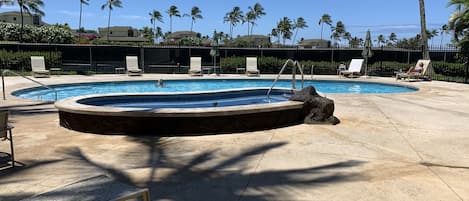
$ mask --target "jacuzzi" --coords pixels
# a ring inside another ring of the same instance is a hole
[[[288,97],[293,93],[291,89],[274,89],[268,98],[267,94],[268,88],[252,88],[248,89],[235,89],[215,91],[180,93],[133,93],[78,96],[57,101],[55,105],[59,111],[60,126],[82,132],[102,134],[120,134],[168,136],[172,135],[190,135],[239,132],[261,130],[298,124],[304,119],[303,102],[288,101]]]

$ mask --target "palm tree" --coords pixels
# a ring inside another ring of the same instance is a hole
[[[163,23],[163,18],[160,12],[156,10],[153,10],[153,11],[149,13],[150,18],[150,22],[151,22],[153,26],[153,30],[155,35],[155,39],[157,38],[156,35],[157,30],[156,29],[156,22],[158,21]]]
[[[393,31],[389,36],[389,41],[391,41],[393,43],[397,41],[397,36]]]
[[[25,10],[29,15],[33,15],[30,13],[32,12],[37,15],[43,16],[46,14],[39,8],[44,6],[44,4],[42,0],[16,0],[16,2],[18,5],[20,9],[21,21],[21,28],[20,41],[24,40],[23,39],[24,23],[24,14]],[[11,5],[13,1],[7,0],[2,3],[6,5],[9,4]]]
[[[445,33],[449,32],[448,31],[448,26],[449,25],[446,24],[442,25],[442,26],[440,30],[441,39],[440,43],[440,47],[441,49],[442,45]]]
[[[466,55],[469,53],[469,38],[468,34],[469,26],[469,2],[466,0],[452,0],[448,3],[448,7],[451,6],[456,6],[456,9],[452,14],[449,20],[448,25],[448,29],[453,31],[454,36],[453,36],[455,41],[458,45],[462,47],[462,53]]]
[[[224,21],[230,23],[230,36],[231,40],[233,38],[232,36],[234,27],[239,23],[243,22],[244,17],[243,13],[240,8],[241,7],[235,6],[232,11],[225,14]]]
[[[292,31],[291,33],[292,26],[292,22],[288,17],[284,17],[284,18],[280,20],[281,21],[277,24],[277,28],[280,35],[282,36],[283,40],[283,44],[285,47],[286,40],[291,38]]]
[[[274,37],[277,37],[277,47],[279,46],[280,40],[280,35],[279,30],[278,28],[274,28],[273,30],[272,28],[270,35]]]
[[[350,32],[345,32],[343,35],[343,39],[347,40],[350,46],[350,41],[352,38],[352,36]]]
[[[296,37],[299,29],[304,29],[308,27],[308,25],[307,25],[305,20],[303,19],[305,18],[299,17],[295,22],[294,20],[293,29],[295,30],[295,34],[293,38],[292,45],[293,45],[296,40]]]
[[[192,7],[190,16],[192,20],[191,25],[190,31],[192,32],[193,28],[193,26],[195,23],[196,19],[203,19],[203,16],[201,15],[202,11],[198,8],[200,7],[195,6],[193,7]]]
[[[245,20],[244,18],[243,23],[247,23],[248,27],[248,32],[247,34],[249,37],[250,33],[250,28],[251,22],[254,26],[255,15],[254,11],[251,10],[247,12],[245,16]]]
[[[341,22],[343,21],[338,21],[336,24],[337,25],[332,27],[333,34],[332,32],[331,38],[335,39],[334,40],[334,42],[336,45],[338,40],[339,42],[341,37],[342,39],[343,34],[347,31],[345,29],[345,25]]]
[[[161,39],[164,35],[164,34],[161,27],[156,27],[155,36],[155,37],[157,41],[158,44],[160,41],[160,37]]]
[[[109,12],[108,13],[108,20],[107,35],[107,39],[109,42],[110,26],[111,16],[111,12],[115,6],[116,7],[121,8],[122,6],[122,2],[119,0],[106,0],[106,3],[101,6],[102,11],[103,10],[107,8],[108,8]]]
[[[80,7],[79,22],[79,27],[78,25],[79,38],[81,35],[80,36],[81,31],[80,31],[82,27],[82,9],[83,5],[89,5],[89,0],[80,0]]]
[[[180,13],[177,7],[177,6],[172,5],[166,12],[170,17],[170,31],[172,34],[172,18],[173,16],[180,17],[181,17]]]
[[[377,38],[376,42],[378,43],[378,46],[382,46],[380,45],[385,43],[385,39],[384,35],[380,34]]]
[[[319,21],[319,25],[321,25],[321,41],[323,38],[323,28],[324,24],[326,24],[330,26],[332,25],[332,23],[331,16],[327,14],[323,14],[323,15]]]
[[[422,49],[423,47],[422,55],[422,59],[430,59],[429,51],[428,46],[428,39],[426,25],[425,8],[424,4],[424,0],[419,0],[420,16],[421,31],[422,43]]]
[[[430,48],[431,47],[433,47],[433,38],[439,35],[437,34],[439,33],[437,29],[433,29],[432,31],[427,30],[426,33],[427,31],[427,36],[429,40],[431,40]]]
[[[264,9],[260,3],[257,3],[253,6],[255,7],[248,7],[249,11],[246,17],[247,17],[246,21],[251,24],[251,28],[249,31],[249,24],[248,25],[248,35],[251,35],[252,35],[253,31],[253,27],[255,26],[255,21],[261,17],[262,16],[267,14],[264,11]],[[250,30],[250,34],[249,33]]]

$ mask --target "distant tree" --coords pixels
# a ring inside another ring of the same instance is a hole
[[[283,45],[285,45],[286,41],[286,39],[290,39],[292,34],[292,22],[288,17],[284,17],[284,18],[279,21],[281,22],[278,22],[277,27],[279,33],[283,39]]]
[[[111,17],[111,13],[114,7],[122,8],[122,2],[119,0],[106,0],[106,3],[101,6],[102,11],[103,10],[107,8],[108,8],[109,12],[108,17],[108,22],[107,35],[107,39],[109,42],[110,27]]]
[[[170,31],[172,34],[172,20],[173,16],[177,17],[181,17],[180,13],[177,7],[177,6],[172,5],[166,12],[169,16],[170,18]]]
[[[152,28],[148,27],[144,26],[146,27],[143,27],[140,31],[143,35],[143,37],[149,39],[147,40],[153,41],[154,39],[155,34],[154,33]]]
[[[89,0],[80,0],[80,10],[79,19],[79,23],[78,30],[81,30],[82,26],[82,9],[83,5],[89,5]],[[81,32],[82,31],[79,31],[79,35]]]
[[[395,43],[397,40],[397,35],[393,32],[388,36],[390,37],[388,37],[390,42],[393,43]]]
[[[161,27],[156,27],[155,36],[157,43],[161,42],[160,41],[160,38],[164,37],[164,35]]]
[[[448,28],[449,29],[447,24],[446,24],[442,25],[442,26],[440,30],[441,39],[440,42],[440,47],[442,47],[443,42],[445,34],[448,32]]]
[[[350,47],[352,48],[356,48],[360,46],[361,44],[362,39],[361,39],[357,37],[353,37],[349,42]]]
[[[379,34],[376,41],[378,44],[378,46],[380,46],[385,43],[385,39],[384,35],[380,34],[380,36]]]
[[[344,33],[346,32],[345,25],[341,22],[343,21],[338,21],[335,26],[332,27],[332,32],[333,30],[331,37],[332,38],[334,39],[334,44],[337,45],[340,40],[340,38],[342,38]]]
[[[428,30],[426,31],[428,39],[431,40],[431,43],[430,47],[434,46],[433,45],[433,38],[437,36],[438,36],[439,33],[437,29],[434,29],[430,31]]]
[[[248,7],[249,11],[246,16],[247,17],[246,20],[248,23],[248,29],[249,29],[249,22],[251,25],[251,29],[249,30],[248,31],[248,35],[251,35],[252,35],[254,26],[257,24],[254,22],[262,16],[266,15],[266,12],[265,14],[264,9],[260,3],[257,3],[253,6],[255,7]],[[249,33],[250,30],[250,34]]]
[[[305,18],[299,17],[300,18],[296,18],[298,19],[294,21],[292,29],[295,30],[295,34],[293,38],[292,45],[296,42],[296,39],[298,32],[299,29],[304,29],[308,27],[308,25],[307,25],[305,20],[303,19]]]
[[[190,31],[192,32],[193,28],[193,26],[195,23],[196,19],[203,19],[203,16],[201,15],[202,11],[198,8],[200,7],[194,6],[191,10],[191,14],[189,15],[186,14],[186,15],[191,17],[192,20],[191,25]]]
[[[326,24],[330,26],[332,29],[331,25],[332,27],[332,23],[333,21],[331,20],[331,16],[328,14],[323,14],[323,15],[319,21],[319,25],[321,25],[321,41],[323,38],[323,28],[324,24]]]
[[[349,32],[345,32],[343,35],[343,39],[348,41],[348,42],[350,46],[350,41],[352,38],[351,33]]]
[[[224,18],[224,22],[228,22],[230,25],[230,38],[233,39],[232,34],[233,34],[233,30],[236,25],[242,22],[243,22],[244,18],[243,12],[241,11],[240,7],[236,7],[238,6],[234,7],[232,11],[227,13],[226,14]]]
[[[279,45],[280,41],[280,35],[278,27],[271,30],[271,36],[276,37],[277,37],[277,45]]]
[[[429,51],[428,46],[428,41],[426,25],[426,20],[425,11],[424,0],[419,0],[420,17],[421,31],[421,36],[423,49],[422,54],[422,59],[430,59]]]
[[[465,0],[450,0],[447,7],[455,5],[456,9],[451,15],[448,23],[448,29],[453,31],[453,37],[456,44],[461,48],[463,56],[469,57],[469,1]]]
[[[150,19],[151,24],[152,22],[153,28],[153,33],[155,34],[154,38],[156,39],[157,38],[156,35],[157,30],[156,29],[156,22],[158,21],[163,23],[163,18],[162,14],[158,11],[157,10],[153,10],[153,11],[149,13]]]

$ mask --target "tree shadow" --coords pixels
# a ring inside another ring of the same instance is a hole
[[[319,187],[323,185],[331,185],[335,183],[359,180],[366,180],[365,176],[345,170],[345,169],[361,165],[366,162],[350,160],[312,167],[294,169],[274,168],[260,171],[257,164],[260,156],[271,150],[284,146],[286,142],[272,143],[255,146],[226,158],[217,157],[219,150],[209,150],[180,157],[176,157],[172,154],[166,154],[170,147],[180,146],[169,139],[157,137],[127,137],[128,140],[139,144],[139,150],[129,150],[138,154],[126,154],[125,161],[133,162],[134,166],[130,169],[146,169],[150,171],[144,171],[143,176],[138,174],[139,179],[135,180],[125,168],[120,169],[100,162],[95,162],[83,153],[79,147],[69,147],[58,151],[64,155],[64,160],[76,167],[93,167],[88,170],[96,174],[105,174],[121,182],[131,185],[149,189],[153,200],[171,200],[175,201],[192,200],[273,200],[278,199],[278,193],[277,188],[288,187]],[[104,185],[93,185],[81,190],[86,193],[90,189],[99,190]],[[14,195],[6,195],[7,201],[20,196]],[[85,168],[83,174],[89,174]],[[82,192],[77,188],[76,193]],[[145,151],[141,152],[142,147]]]

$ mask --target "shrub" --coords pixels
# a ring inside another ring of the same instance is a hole
[[[7,41],[19,41],[22,33],[23,42],[34,43],[46,43],[67,44],[72,43],[74,38],[72,32],[68,26],[60,25],[51,25],[39,27],[28,25],[24,25],[23,32],[21,30],[21,24],[4,23],[0,23],[0,40]]]
[[[25,51],[21,51],[15,52],[3,50],[0,50],[0,57],[1,63],[8,63],[9,65],[10,70],[25,71],[30,71],[31,69],[30,58],[32,56],[44,56],[45,60],[45,63],[47,68],[54,67],[58,67],[62,66],[62,62],[61,59],[62,55],[61,52],[47,52]]]

